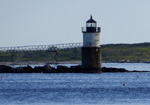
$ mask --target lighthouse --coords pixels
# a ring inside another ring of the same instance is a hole
[[[101,71],[101,53],[100,40],[100,36],[101,28],[99,27],[97,27],[97,23],[92,17],[92,15],[89,20],[86,23],[86,27],[82,27],[83,39],[82,55],[82,72],[85,73],[100,73]]]

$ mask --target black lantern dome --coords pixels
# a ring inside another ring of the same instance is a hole
[[[86,23],[96,23],[96,21],[92,18],[92,14],[90,18]]]
[[[96,22],[92,17],[92,14],[90,18],[86,23],[86,27],[97,27],[97,23]]]

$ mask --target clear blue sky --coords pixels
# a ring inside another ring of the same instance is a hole
[[[98,24],[102,29],[100,40],[101,40],[100,44],[119,43],[131,43],[150,42],[150,0],[0,0],[0,47],[12,46],[35,45],[42,45],[62,43],[69,43],[82,42],[82,36],[81,27],[85,26],[85,22],[90,18],[90,14],[92,14],[94,19],[96,20]]]

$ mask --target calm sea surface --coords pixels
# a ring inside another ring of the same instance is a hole
[[[121,68],[125,68],[125,69],[130,71],[134,70],[141,71],[150,71],[150,63],[102,63],[103,68],[104,67],[108,67]]]
[[[14,74],[8,73],[0,74],[0,87],[0,105],[73,105],[77,104],[82,105],[141,105],[145,104],[149,105],[150,101],[150,73],[138,72],[134,73],[112,73],[90,74],[86,74],[78,73],[80,74],[70,73],[63,73],[65,74],[59,73],[55,74],[37,73],[32,73],[28,74],[26,73],[18,74]]]

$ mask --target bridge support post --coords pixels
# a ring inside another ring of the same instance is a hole
[[[53,64],[56,68],[57,64],[57,52],[58,54],[57,49],[56,47],[51,47],[53,48],[50,48],[45,52],[48,53],[48,56],[46,64],[47,70],[50,70],[50,66],[48,65]]]
[[[23,71],[23,66],[22,61],[23,57],[23,53],[11,53],[12,64],[13,66],[13,70],[17,70],[18,72]],[[18,67],[15,67],[16,64]]]

